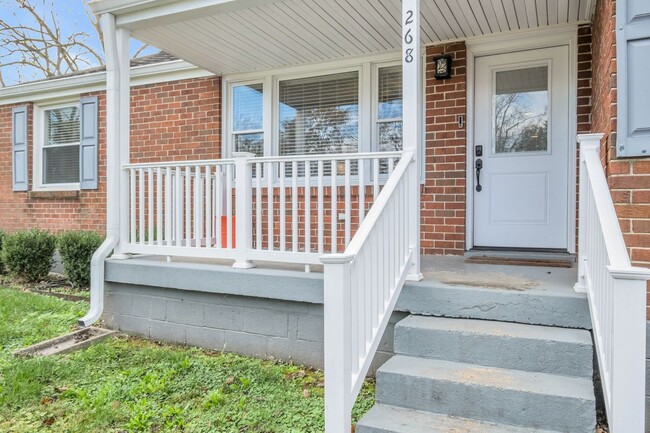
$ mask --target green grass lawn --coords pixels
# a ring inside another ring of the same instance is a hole
[[[67,355],[25,359],[11,356],[13,350],[65,333],[73,329],[76,319],[84,314],[88,305],[84,302],[71,302],[8,288],[0,288],[0,433],[45,432],[120,432],[323,432],[323,373],[297,366],[227,354],[206,352],[199,349],[174,347],[133,338],[118,338],[99,343],[88,349]],[[366,383],[355,407],[353,416],[355,420],[373,405],[374,385]]]

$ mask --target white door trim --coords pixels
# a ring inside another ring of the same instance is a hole
[[[494,35],[466,41],[467,51],[466,89],[467,87],[466,130],[466,234],[465,248],[468,252],[474,247],[474,158],[473,154],[474,134],[474,85],[475,57],[559,46],[568,46],[569,52],[569,137],[577,137],[577,71],[578,67],[577,50],[577,34],[578,24],[561,28],[537,29],[526,33],[524,38],[520,32],[513,34]],[[576,171],[577,141],[570,138],[568,149],[569,154],[568,163],[568,175],[567,240],[568,252],[572,254],[576,253],[576,232],[577,182]]]

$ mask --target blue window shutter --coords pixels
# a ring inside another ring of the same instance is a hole
[[[650,0],[618,0],[616,6],[617,38],[618,124],[617,144],[617,156],[624,157],[650,156],[650,104],[650,80],[648,80],[648,71],[650,71]]]
[[[81,121],[80,130],[80,186],[81,190],[98,189],[98,101],[97,97],[85,97],[80,100]]]
[[[27,191],[29,187],[28,172],[28,161],[27,116],[27,106],[17,107],[12,110],[12,147],[13,191]]]

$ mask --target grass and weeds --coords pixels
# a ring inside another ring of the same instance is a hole
[[[265,432],[302,433],[323,431],[323,373],[299,366],[238,356],[159,344],[134,338],[118,338],[99,343],[86,350],[66,355],[37,358],[15,358],[10,354],[14,350],[72,330],[76,319],[88,308],[85,302],[72,302],[25,292],[14,288],[0,288],[0,431],[8,433],[49,432],[117,433],[134,432]],[[355,420],[373,405],[374,387],[369,381],[364,387],[355,407],[353,416]]]

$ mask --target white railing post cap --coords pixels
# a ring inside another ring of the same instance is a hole
[[[338,253],[340,254],[326,254],[321,256],[320,259],[321,263],[326,264],[339,264],[350,263],[354,259],[355,255],[351,254],[344,254]]]
[[[578,134],[577,137],[577,142],[579,143],[596,141],[599,143],[605,135],[602,133],[589,133],[587,134]]]
[[[232,152],[233,159],[234,158],[252,158],[256,156],[254,153],[248,152]]]

